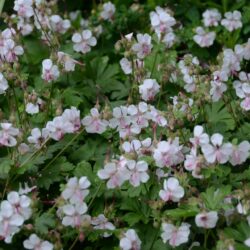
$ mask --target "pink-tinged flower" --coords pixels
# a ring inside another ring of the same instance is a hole
[[[17,25],[17,29],[20,31],[23,36],[27,36],[27,35],[31,34],[34,29],[34,27],[30,20],[25,18],[19,17]]]
[[[166,141],[162,141],[158,143],[156,148],[155,149],[153,155],[153,159],[154,157],[157,166],[160,167],[169,167],[177,165],[182,162],[183,162],[184,158],[184,156],[182,152],[181,153],[182,146],[179,145],[179,138],[175,138],[172,142],[171,140]]]
[[[81,125],[80,116],[80,109],[79,111],[76,107],[72,107],[69,109],[64,110],[63,114],[62,115],[62,119],[66,122],[68,122],[72,124],[73,129],[72,133],[76,132],[80,129]]]
[[[233,32],[231,31],[238,29],[242,27],[241,16],[241,12],[240,12],[236,10],[232,12],[227,12],[224,14],[225,18],[221,20],[221,25],[225,27],[229,32]]]
[[[124,59],[123,57],[120,61],[120,65],[123,71],[126,75],[128,75],[132,73],[132,62],[128,60],[128,59],[124,57]]]
[[[209,212],[204,212],[197,214],[195,218],[195,222],[198,227],[206,228],[208,229],[213,228],[215,227],[218,220],[218,215],[216,211],[211,211]]]
[[[140,250],[141,248],[141,242],[137,234],[134,229],[129,229],[124,234],[120,241],[120,248],[123,250]]]
[[[32,214],[31,205],[31,200],[28,196],[24,195],[19,195],[19,193],[13,191],[9,193],[7,197],[7,201],[12,205],[13,211],[15,214],[21,216],[23,221],[24,221],[30,218]]]
[[[91,224],[92,224],[94,229],[99,230],[115,230],[115,226],[110,222],[108,220],[103,214],[101,214],[96,217],[92,219]],[[111,234],[107,232],[106,232],[102,235],[105,237],[109,237]]]
[[[75,70],[75,66],[76,62],[75,60],[71,58],[71,56],[63,52],[59,51],[57,54],[58,57],[58,61],[63,67],[66,72],[70,72]]]
[[[165,34],[162,40],[163,43],[165,44],[166,48],[171,48],[174,44],[176,40],[176,35],[172,32],[167,32],[169,33]]]
[[[141,98],[145,101],[152,101],[157,93],[159,92],[160,87],[156,80],[154,79],[145,79],[141,85],[139,87],[139,93],[141,94]]]
[[[227,162],[228,161],[233,149],[232,150],[232,145],[231,143],[227,143],[223,144],[223,136],[220,134],[217,133],[212,135],[211,140],[212,146],[211,144],[207,144],[202,146],[202,153],[203,153],[205,158],[208,163],[213,163],[217,162],[223,164]]]
[[[33,6],[32,8],[33,2],[32,0],[15,0],[14,5],[14,10],[18,12],[17,13],[20,17],[29,18],[33,16],[34,15]]]
[[[206,10],[203,14],[202,13],[203,19],[204,26],[209,27],[216,26],[214,27],[218,26],[219,23],[221,19],[221,15],[219,11],[216,9],[210,9]]]
[[[203,157],[200,155],[197,156],[197,150],[196,148],[192,148],[190,154],[186,155],[186,158],[184,162],[184,167],[187,171],[191,171],[194,178],[198,178],[200,179],[204,177],[200,174],[200,173],[202,166],[204,166],[205,165],[203,161]]]
[[[22,46],[18,45],[16,45],[14,41],[11,39],[7,39],[5,42],[5,52],[3,56],[3,59],[10,63],[12,63],[16,61],[18,61],[18,56],[23,55],[24,51]]]
[[[72,204],[80,203],[86,198],[89,193],[89,188],[91,184],[88,179],[88,178],[84,176],[79,179],[77,177],[73,177],[69,179],[67,183],[65,188],[62,193],[62,196],[65,200],[69,200]]]
[[[190,138],[190,142],[192,143],[194,147],[201,146],[209,143],[209,138],[208,134],[202,132],[204,131],[204,130],[202,126],[198,125],[197,124],[194,128],[194,138]]]
[[[231,49],[225,49],[223,52],[223,60],[222,71],[226,72],[228,75],[229,76],[235,74],[235,72],[241,71],[240,70],[241,68],[240,63],[240,59],[236,53]]]
[[[19,135],[19,129],[12,127],[14,126],[10,123],[0,123],[1,130],[0,131],[0,145],[6,146],[9,147],[14,147],[17,143],[16,139],[15,137]]]
[[[76,33],[72,36],[72,40],[74,44],[74,46],[73,47],[76,52],[81,52],[84,54],[85,54],[91,51],[91,47],[95,46],[97,43],[97,41],[95,37],[93,36],[91,31],[89,30],[83,30],[82,33]]]
[[[250,143],[248,141],[244,141],[237,145],[233,145],[233,149],[230,158],[230,162],[233,166],[242,164],[242,163],[246,161],[250,154]]]
[[[108,3],[103,4],[103,9],[101,13],[100,12],[100,16],[105,20],[109,20],[110,22],[113,18],[115,11],[116,10],[115,5],[110,2],[106,2]]]
[[[62,224],[65,226],[70,226],[74,228],[76,227],[80,227],[85,220],[87,215],[84,214],[86,213],[88,208],[87,207],[86,203],[82,202],[81,203],[71,204],[67,204],[62,207],[62,210],[65,216],[63,217]]]
[[[101,119],[101,116],[99,112],[96,108],[92,108],[90,111],[90,115],[85,116],[81,121],[83,126],[85,126],[86,131],[89,133],[96,133],[101,134],[106,131],[108,125],[108,121]]]
[[[147,162],[143,161],[139,161],[137,162],[133,160],[128,160],[126,163],[126,167],[127,167],[130,173],[130,176],[129,181],[132,186],[137,187],[141,184],[139,183],[145,183],[149,180],[149,176],[147,172],[148,168],[148,166]]]
[[[159,195],[163,201],[167,202],[168,201],[179,202],[182,197],[183,199],[184,195],[184,191],[183,187],[179,185],[179,181],[175,178],[174,177],[170,177],[168,180],[164,180],[164,189],[162,190],[160,190]]]
[[[9,87],[7,80],[5,78],[1,72],[0,75],[0,94],[4,94]]]
[[[163,231],[161,235],[161,237],[164,243],[168,242],[170,246],[175,247],[176,247],[184,243],[188,242],[188,238],[190,233],[190,224],[186,223],[183,223],[178,227],[172,224],[168,223],[163,223],[162,225],[162,229]]]
[[[36,250],[53,250],[54,248],[54,246],[48,241],[44,241],[39,238],[36,234],[31,234],[29,238],[23,242],[23,245],[25,249]]]
[[[214,32],[207,32],[201,27],[197,27],[196,30],[196,35],[194,35],[193,40],[201,47],[211,47],[209,46],[213,45],[216,35],[216,33]]]
[[[107,184],[107,188],[110,189],[116,188],[122,186],[123,183],[130,178],[130,174],[131,175],[127,168],[123,165],[125,164],[119,164],[119,162],[115,161],[108,163],[104,166],[104,169],[99,170],[97,174],[100,179],[104,180],[108,180]]]
[[[39,128],[33,128],[31,132],[31,137],[30,135],[27,139],[29,143],[34,144],[36,145],[33,145],[37,148],[41,148],[40,147],[46,140],[47,138],[48,140],[49,135],[49,131],[45,128],[44,127],[41,131]]]
[[[150,112],[149,110],[148,116],[151,120],[159,126],[162,127],[166,127],[168,123],[165,117],[163,116],[162,112],[161,112],[154,107],[155,106],[150,105],[149,108],[150,106]]]
[[[221,99],[221,98],[223,94],[227,89],[227,85],[222,81],[227,81],[228,79],[228,77],[227,72],[223,71],[215,71],[213,74],[213,80],[209,83],[211,83],[210,95],[212,96],[212,100],[215,102]]]
[[[60,73],[58,67],[58,66],[53,64],[52,60],[48,59],[44,59],[42,63],[42,79],[46,80],[44,81],[50,82],[54,81],[59,77]]]
[[[66,120],[61,116],[60,116],[53,118],[53,121],[49,121],[46,125],[46,128],[49,132],[49,137],[50,137],[55,140],[59,141],[60,140],[64,137],[65,134],[69,133],[73,133],[74,131],[74,127],[72,123]]]
[[[172,17],[170,13],[166,10],[158,6],[157,6],[155,10],[155,11],[150,12],[150,17],[151,25],[154,30],[159,38],[161,37],[161,34],[165,34],[171,32],[172,30],[172,25],[173,27],[176,23],[176,21],[174,17]]]
[[[64,20],[58,15],[53,15],[49,17],[50,25],[51,30],[55,32],[57,32],[61,34],[65,34],[67,31],[71,26],[71,24],[69,20],[68,19]]]
[[[143,59],[144,58],[151,53],[151,50],[153,46],[151,43],[151,36],[148,34],[137,34],[137,39],[138,43],[134,44],[132,47],[132,49],[136,54],[139,59]]]

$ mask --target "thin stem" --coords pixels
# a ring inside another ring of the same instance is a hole
[[[21,114],[18,107],[18,102],[14,87],[12,87],[13,95],[14,95],[15,105],[18,115],[19,121],[20,126],[22,126],[21,118]]]
[[[41,170],[44,171],[51,165],[51,164],[55,162],[60,155],[70,146],[72,142],[80,136],[83,131],[83,129],[79,131],[79,133],[74,136],[64,147],[53,159],[54,160],[52,160]]]
[[[158,55],[158,51],[157,51],[154,58],[153,64],[150,75],[150,79],[152,77],[155,67]]]
[[[101,182],[98,187],[95,193],[94,194],[94,195],[91,200],[88,206],[88,208],[90,208],[94,201],[97,195],[98,194],[103,183]]]
[[[79,233],[70,247],[69,250],[72,250],[76,244],[79,238]]]
[[[46,123],[48,121],[50,113],[51,113],[51,108],[52,110],[51,106],[53,93],[54,87],[53,81],[51,84],[50,92],[50,96],[49,97],[47,110],[46,117]]]
[[[5,185],[2,196],[2,201],[3,201],[7,188],[7,187],[9,183],[9,176],[6,181]]]

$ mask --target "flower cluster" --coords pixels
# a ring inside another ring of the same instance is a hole
[[[0,205],[0,236],[3,237],[4,241],[7,243],[11,243],[12,239],[12,238],[15,234],[19,232],[25,221],[29,219],[30,218],[32,214],[31,205],[32,202],[30,198],[26,195],[21,195],[17,192],[13,191],[7,194],[7,200],[2,201]]]

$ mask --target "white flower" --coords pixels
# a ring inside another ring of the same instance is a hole
[[[168,201],[179,202],[182,197],[184,197],[184,191],[183,187],[179,185],[179,181],[175,178],[174,177],[170,177],[168,180],[164,180],[164,189],[162,190],[160,190],[159,195],[163,201],[167,202]]]
[[[48,241],[44,241],[39,238],[36,234],[31,234],[29,238],[30,239],[25,240],[23,243],[24,248],[34,250],[52,250],[54,248],[52,244]]]
[[[195,218],[195,222],[198,227],[206,228],[208,229],[213,228],[215,227],[218,220],[218,215],[216,211],[211,211],[209,212],[204,212],[197,214]]]
[[[183,161],[184,159],[183,153],[181,152],[182,146],[179,145],[179,139],[177,138],[176,137],[174,141],[167,140],[169,141],[162,141],[158,143],[156,148],[155,149],[153,155],[153,159],[154,157],[157,166],[160,167],[169,167],[177,165]]]
[[[27,36],[27,35],[31,34],[34,28],[33,24],[31,24],[29,19],[20,17],[19,18],[17,25],[17,29],[21,31],[21,33],[23,36]]]
[[[49,136],[49,131],[45,128],[44,127],[41,131],[39,128],[33,128],[31,132],[31,137],[30,135],[27,139],[29,143],[34,144],[36,145],[33,145],[37,148],[41,148],[40,147],[45,141]]]
[[[229,32],[233,32],[232,31],[242,27],[241,16],[241,12],[240,12],[236,10],[232,12],[227,12],[224,14],[225,18],[221,20],[221,25],[225,27]]]
[[[2,201],[0,207],[0,236],[3,237],[5,242],[7,243],[11,243],[12,239],[12,238],[16,233],[20,231],[20,227],[23,225],[24,221],[30,218],[31,216],[31,199],[25,195],[20,195],[19,193],[15,192],[10,192],[7,196],[7,200]]]
[[[132,63],[126,58],[122,58],[120,61],[120,65],[124,73],[127,75],[132,73]]]
[[[123,250],[140,250],[141,248],[141,242],[139,238],[134,229],[130,229],[125,233],[124,234],[123,238],[121,238],[120,243],[120,248]]]
[[[227,89],[227,85],[222,81],[227,81],[228,79],[228,77],[227,72],[223,71],[215,71],[213,74],[213,80],[209,83],[211,83],[210,95],[212,95],[212,100],[215,102],[219,100],[222,96],[222,95]]]
[[[122,186],[123,183],[130,178],[130,173],[127,168],[123,165],[119,164],[120,163],[115,161],[113,162],[107,163],[104,167],[104,169],[99,170],[97,173],[98,177],[103,180],[107,180],[108,178],[107,187],[109,189],[111,189]]]
[[[132,50],[136,53],[138,58],[141,59],[145,58],[145,57],[151,53],[152,46],[151,41],[151,36],[148,34],[137,34],[137,39],[138,43],[137,43],[132,46]]]
[[[202,146],[202,151],[207,162],[209,163],[213,163],[217,162],[223,164],[227,162],[228,161],[233,149],[232,150],[232,145],[233,144],[229,143],[222,144],[223,140],[223,136],[221,134],[215,133],[217,134],[213,134],[211,138],[212,146],[211,144],[207,144]]]
[[[63,52],[59,51],[57,54],[58,58],[58,62],[62,64],[64,68],[65,71],[67,72],[74,71],[75,69],[75,67],[76,61],[70,57],[71,56]]]
[[[162,8],[158,6],[156,7],[156,11],[150,12],[150,17],[151,25],[154,30],[158,36],[159,39],[161,36],[161,34],[165,34],[172,31],[172,25],[173,27],[176,23],[176,20],[165,10]]]
[[[244,141],[237,145],[233,145],[233,150],[230,156],[229,162],[230,160],[230,162],[233,166],[242,164],[242,163],[246,161],[249,156],[250,152],[250,143],[248,141]]]
[[[31,207],[31,200],[28,196],[24,195],[22,195],[20,196],[18,192],[15,192],[13,191],[9,193],[7,197],[8,202],[12,205],[14,213],[23,217],[23,221],[28,219],[31,217],[32,211],[30,205]]]
[[[79,179],[77,177],[73,177],[69,179],[67,183],[65,188],[62,193],[62,197],[66,200],[69,200],[71,204],[81,203],[86,197],[89,193],[88,187],[89,188],[91,184],[87,178],[87,177],[84,176]]]
[[[106,230],[104,229],[111,230],[115,230],[115,226],[110,222],[108,220],[103,214],[98,215],[95,219],[94,217],[91,222],[91,223],[94,227],[92,228],[99,230],[97,229]],[[105,232],[103,236],[105,237],[109,237],[110,235],[109,233]]]
[[[81,125],[80,116],[80,109],[79,111],[76,107],[72,107],[69,109],[65,109],[62,115],[62,119],[66,122],[68,122],[72,125],[73,129],[72,133],[76,132],[80,129]]]
[[[160,87],[156,80],[154,79],[145,79],[141,85],[139,87],[139,93],[141,94],[141,98],[145,101],[149,101],[153,100],[155,96],[159,91]]]
[[[33,2],[32,0],[15,0],[14,5],[14,10],[17,11],[17,12],[20,17],[24,17],[29,18],[34,15],[34,14],[32,6]]]
[[[194,35],[193,40],[201,47],[211,47],[209,46],[213,45],[216,35],[216,33],[214,32],[207,32],[201,27],[197,27],[196,30],[196,35]]]
[[[220,19],[221,21],[221,16],[220,12],[216,9],[210,9],[206,10],[203,14],[202,13],[203,19],[204,26],[209,27],[214,26],[218,26]]]
[[[202,179],[203,177],[200,173],[202,166],[204,166],[205,165],[203,159],[203,157],[199,155],[197,157],[197,148],[192,148],[190,154],[187,154],[184,163],[184,168],[188,171],[192,171],[192,175],[195,179],[196,178]]]
[[[87,211],[87,206],[83,201],[82,203],[72,204],[67,204],[62,207],[62,210],[65,215],[63,218],[62,223],[65,226],[70,226],[74,228],[75,227],[80,227],[85,220],[86,215],[84,215]]]
[[[222,71],[224,71],[228,73],[228,75],[234,74],[235,72],[240,71],[241,68],[240,63],[240,59],[235,52],[231,49],[225,49],[223,52],[223,60]]]
[[[32,115],[35,114],[39,113],[39,105],[37,104],[38,103],[34,104],[30,102],[26,104],[26,106],[25,110],[27,113]]]
[[[51,59],[45,59],[44,61],[43,59],[42,65],[43,69],[42,67],[42,79],[43,79],[48,82],[54,81],[59,77],[60,73],[57,65],[53,65],[53,63]]]
[[[188,238],[190,233],[190,225],[187,223],[183,223],[178,227],[174,226],[173,224],[167,223],[163,223],[162,226],[163,234],[162,232],[161,237],[164,243],[168,242],[172,247],[175,247],[187,242],[188,242]]]
[[[169,33],[165,34],[162,40],[163,43],[165,44],[166,48],[171,48],[174,44],[174,43],[176,40],[176,35],[172,32],[167,32]]]
[[[250,247],[250,238],[249,238],[245,240],[244,243],[247,247]]]
[[[67,120],[63,117],[62,116],[58,116],[53,119],[53,121],[49,121],[46,125],[46,128],[49,132],[49,137],[51,137],[53,139],[58,141],[62,139],[66,133],[73,133],[75,130],[74,126],[71,122]]]
[[[130,173],[130,175],[129,182],[135,187],[139,186],[141,182],[142,183],[146,183],[149,179],[149,175],[147,174],[148,166],[147,162],[143,161],[139,161],[137,162],[133,160],[128,160],[130,161],[127,161],[126,165]]]
[[[0,131],[0,145],[3,145],[9,147],[14,147],[17,143],[16,138],[14,137],[18,136],[19,132],[19,129],[12,127],[14,126],[10,123],[0,123],[1,130]]]
[[[84,125],[87,132],[90,133],[96,133],[101,134],[106,131],[108,124],[108,122],[107,121],[100,118],[100,114],[98,110],[96,108],[92,108],[90,111],[90,115],[85,116],[82,120],[82,125]]]
[[[82,33],[75,33],[72,37],[72,41],[74,42],[74,46],[73,47],[76,52],[81,52],[84,54],[91,51],[91,47],[95,46],[97,43],[97,41],[95,37],[93,36],[91,31],[89,30],[83,30]]]
[[[49,17],[50,23],[50,28],[55,32],[62,33],[60,34],[65,34],[68,29],[70,28],[71,24],[69,20],[68,19],[64,20],[58,15],[53,15]]]
[[[110,3],[112,2],[108,2],[104,4],[103,5],[103,9],[101,13],[100,14],[101,17],[105,20],[110,20],[110,21],[112,20],[116,9],[114,4]]]
[[[9,87],[7,80],[5,78],[1,72],[0,75],[0,94],[4,94]]]
[[[202,126],[198,125],[197,124],[194,128],[194,138],[190,138],[190,142],[192,143],[194,147],[201,146],[209,143],[209,138],[208,134],[202,132],[204,131],[204,130]]]

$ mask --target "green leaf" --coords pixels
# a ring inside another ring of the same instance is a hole
[[[235,122],[233,118],[232,114],[230,114],[224,104],[225,103],[218,101],[220,102],[215,102],[210,105],[206,105],[205,108],[206,115],[207,119],[208,125],[212,131],[210,132],[225,132],[229,130],[233,130],[235,127]]]
[[[42,216],[36,218],[35,221],[35,230],[39,233],[43,234],[47,234],[50,227],[51,228],[55,228],[56,224],[56,221],[53,215],[48,213],[45,213],[41,215]]]
[[[12,167],[14,163],[13,160],[6,158],[1,158],[0,161],[0,178],[2,179],[6,179],[8,176],[9,171],[11,170],[11,165]]]
[[[80,97],[79,92],[71,88],[68,88],[63,92],[62,97],[66,106],[71,106],[78,107],[83,101],[84,100]]]
[[[225,197],[231,193],[231,186],[223,186],[217,189],[214,187],[208,187],[205,193],[201,193],[201,196],[207,208],[211,210],[218,210],[222,207],[222,203],[221,202]]]

